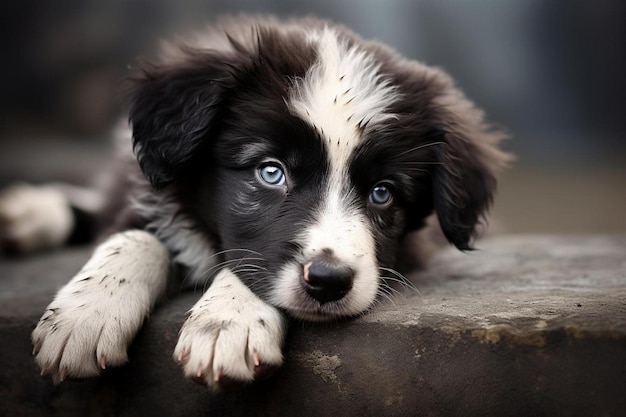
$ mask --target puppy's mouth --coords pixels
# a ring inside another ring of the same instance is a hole
[[[339,314],[334,314],[324,311],[320,309],[316,311],[312,310],[297,309],[291,308],[286,311],[293,317],[297,319],[314,322],[323,322],[334,321],[344,319],[351,317],[352,316]]]
[[[363,299],[363,293],[359,298],[358,280],[363,277],[358,277],[354,269],[344,264],[319,258],[303,263],[292,264],[287,273],[279,280],[282,284],[274,294],[273,304],[284,309],[292,316],[296,318],[311,321],[332,321],[352,317],[361,313],[368,308],[371,303]]]

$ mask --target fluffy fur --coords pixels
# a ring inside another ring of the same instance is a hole
[[[114,223],[117,233],[100,245],[83,270],[57,295],[33,333],[38,364],[57,379],[96,375],[104,366],[124,363],[126,347],[163,288],[169,259],[184,268],[191,282],[213,282],[184,323],[174,357],[189,376],[216,389],[232,381],[250,382],[281,364],[286,315],[309,320],[329,320],[358,315],[368,310],[380,294],[386,276],[394,273],[408,235],[423,228],[433,211],[447,240],[461,250],[471,250],[478,223],[490,205],[496,185],[496,173],[508,158],[496,148],[502,134],[487,129],[480,114],[443,71],[406,59],[382,44],[363,40],[346,28],[313,19],[280,21],[267,17],[241,17],[224,20],[183,43],[164,45],[160,59],[142,63],[131,81],[129,109],[133,148],[143,176],[138,173],[136,162],[126,165],[138,174],[123,184],[130,203],[113,204],[103,211],[122,213]],[[144,231],[123,232],[133,227]]]

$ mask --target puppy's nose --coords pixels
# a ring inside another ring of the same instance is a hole
[[[353,284],[354,272],[351,268],[344,266],[335,266],[322,261],[313,261],[304,265],[304,272],[303,277],[305,289],[309,295],[317,300],[322,304],[343,298],[350,290]]]

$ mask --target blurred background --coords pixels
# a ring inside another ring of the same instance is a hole
[[[518,156],[515,165],[503,176],[494,214],[506,231],[514,233],[626,233],[626,3],[622,0],[323,0],[319,1],[271,0],[106,0],[4,0],[0,6],[0,45],[3,56],[0,67],[0,187],[16,180],[88,182],[110,153],[109,130],[121,114],[120,82],[138,56],[152,56],[159,40],[200,28],[217,15],[227,12],[267,12],[283,15],[316,15],[344,23],[365,37],[387,42],[408,57],[448,70],[468,96],[487,112],[488,120],[511,134],[504,147]]]

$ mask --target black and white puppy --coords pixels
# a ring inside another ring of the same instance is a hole
[[[105,204],[106,215],[119,211],[116,229],[98,246],[85,266],[54,298],[32,334],[37,364],[57,380],[94,376],[105,368],[126,362],[128,346],[164,289],[171,263],[182,267],[190,283],[211,284],[184,321],[174,355],[186,375],[217,389],[225,381],[252,381],[266,370],[281,365],[286,315],[317,322],[354,316],[369,310],[378,297],[386,276],[394,274],[405,236],[424,227],[433,211],[447,240],[462,250],[470,250],[478,222],[490,205],[496,184],[495,174],[507,158],[496,146],[503,135],[486,128],[480,111],[455,87],[451,78],[440,70],[406,59],[382,44],[364,40],[342,26],[312,19],[280,21],[269,17],[239,17],[224,20],[184,43],[167,44],[157,62],[143,63],[131,82],[129,117],[135,158],[121,177],[128,204]],[[49,245],[62,242],[76,226],[65,212],[63,230],[47,241]],[[13,202],[43,190],[13,190]],[[6,194],[0,207],[9,205]]]

